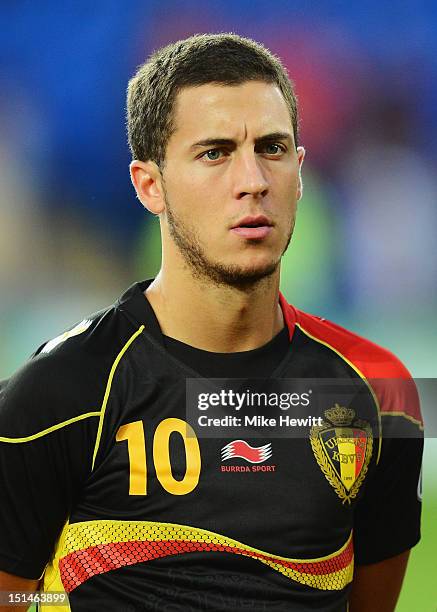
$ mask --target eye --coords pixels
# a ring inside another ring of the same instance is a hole
[[[267,143],[264,148],[264,152],[268,154],[269,155],[278,155],[284,153],[284,148],[280,144],[274,143]]]
[[[215,161],[219,160],[221,155],[223,151],[219,149],[211,149],[203,153],[201,157],[206,159],[210,161]]]

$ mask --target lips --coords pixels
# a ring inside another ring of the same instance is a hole
[[[231,228],[234,229],[241,227],[250,227],[252,228],[265,226],[270,227],[272,224],[266,216],[262,215],[256,216],[247,216],[242,219],[236,224]]]
[[[257,216],[248,216],[243,218],[235,225],[231,229],[232,232],[243,238],[255,240],[259,240],[264,238],[269,234],[272,229],[272,224],[268,218],[263,215],[259,215]]]

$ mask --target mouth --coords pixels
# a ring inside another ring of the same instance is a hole
[[[268,218],[263,215],[257,216],[249,216],[245,217],[239,221],[231,228],[231,231],[243,238],[255,240],[259,240],[264,238],[269,234],[273,227],[272,223]]]

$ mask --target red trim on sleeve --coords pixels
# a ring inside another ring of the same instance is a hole
[[[296,315],[294,307],[286,301],[285,297],[284,297],[280,291],[279,296],[279,301],[282,311],[284,318],[285,324],[287,325],[289,332],[289,338],[291,342],[294,332],[296,319]]]
[[[324,343],[329,345],[355,366],[373,388],[378,399],[382,413],[402,413],[422,424],[419,399],[416,386],[409,371],[397,357],[388,350],[342,327],[324,319],[304,312],[288,304],[284,297],[280,295],[281,305],[288,327],[294,329],[296,324],[305,332]]]

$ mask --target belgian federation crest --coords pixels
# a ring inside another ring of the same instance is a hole
[[[352,499],[355,498],[365,477],[372,454],[373,440],[372,430],[370,424],[363,420],[355,418],[355,411],[351,408],[342,407],[335,403],[335,406],[325,411],[325,418],[321,425],[312,426],[310,433],[310,442],[317,461],[323,473],[342,501],[350,504]]]

